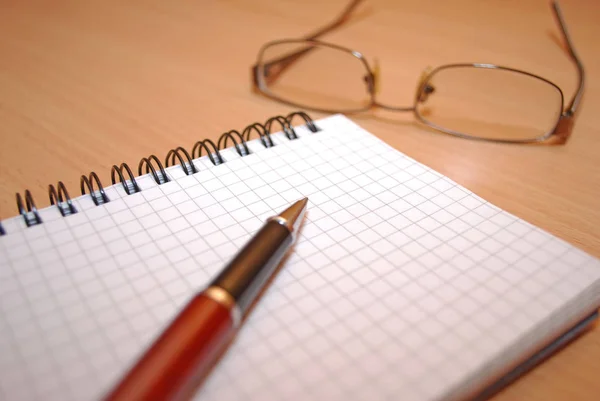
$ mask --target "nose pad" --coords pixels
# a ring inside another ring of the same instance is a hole
[[[367,91],[370,93],[374,92],[373,91],[374,85],[374,78],[372,74],[365,74],[363,78],[363,80],[365,83],[367,87]]]
[[[374,65],[373,72],[365,75],[363,79],[367,85],[368,91],[374,95],[376,95],[379,93],[380,85],[380,68],[379,63],[377,59],[374,59]]]
[[[416,98],[417,102],[422,103],[428,100],[429,95],[435,92],[435,88],[428,80],[431,74],[432,68],[428,67],[422,71],[417,87],[417,91]]]
[[[428,83],[427,83],[421,88],[421,92],[419,95],[419,102],[424,102],[428,100],[429,95],[435,92],[435,87]]]

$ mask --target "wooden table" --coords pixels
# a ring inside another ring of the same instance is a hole
[[[30,3],[3,0],[0,9],[0,219],[16,215],[15,194],[29,187],[39,207],[48,205],[47,185],[62,180],[75,196],[79,191],[79,175],[95,170],[106,185],[111,165],[125,162],[135,167],[140,158],[153,153],[163,157],[169,149],[180,145],[188,148],[199,138],[217,138],[220,133],[293,110],[251,92],[249,69],[260,46],[268,40],[299,36],[328,21],[346,5],[343,0],[327,2],[229,0],[216,2],[110,1],[63,1]],[[416,124],[410,114],[371,112],[353,116],[359,124],[408,155],[446,175],[500,207],[600,257],[600,114],[594,111],[600,104],[600,53],[598,49],[600,2],[575,0],[562,5],[575,44],[586,66],[589,80],[572,138],[565,146],[519,146],[469,141],[431,132]],[[423,2],[369,1],[362,5],[348,24],[325,38],[329,41],[358,49],[371,59],[377,56],[382,67],[382,100],[410,105],[417,79],[425,66],[455,62],[480,61],[501,64],[530,71],[555,81],[569,97],[576,85],[575,69],[559,45],[558,33],[547,1],[485,1]],[[495,398],[499,400],[596,400],[600,391],[600,328],[596,327]]]

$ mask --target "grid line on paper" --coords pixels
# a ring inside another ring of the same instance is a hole
[[[103,308],[96,308],[95,322],[104,332],[104,339],[109,343],[117,341],[137,341],[136,346],[140,345],[139,338],[135,336],[135,330],[130,320],[123,315],[122,304],[123,300],[117,297],[117,292],[123,288],[112,288],[106,282],[107,276],[106,267],[111,266],[116,269],[122,265],[111,245],[117,242],[126,244],[130,241],[122,232],[119,225],[109,212],[99,220],[89,221],[92,232],[100,241],[100,247],[89,249],[100,254],[97,261],[88,259],[90,266],[89,270],[95,277],[95,281],[80,282],[81,288],[88,283],[92,284],[97,283],[103,290],[94,298],[88,297],[89,301],[102,299],[109,302],[113,306],[107,305]],[[101,365],[96,367],[96,381],[102,377],[102,382],[106,384],[110,378]],[[112,350],[112,365],[117,361],[123,361],[122,351],[123,347]],[[112,328],[119,324],[126,327],[126,331],[117,337],[112,334]],[[112,206],[125,198],[125,193],[117,192],[121,199],[111,198]],[[131,288],[134,294],[140,295],[131,284],[127,283],[125,288]],[[76,238],[76,242],[82,247],[81,242],[82,238]],[[117,315],[116,319],[111,319],[110,315]],[[92,209],[99,213],[103,209]],[[83,302],[90,308],[89,302]],[[97,223],[102,221],[101,228]],[[128,203],[122,202],[126,207]],[[98,320],[102,318],[102,323]]]
[[[155,214],[159,219],[159,223],[154,227],[161,227],[165,230],[168,230],[172,236],[167,238],[172,239],[171,247],[160,247],[160,241],[166,237],[162,237],[155,239],[151,239],[154,243],[158,245],[162,252],[166,253],[178,248],[183,249],[177,235],[178,231],[174,231],[167,223],[169,223],[158,213],[167,209],[165,208],[156,211],[156,207],[151,205],[151,207]],[[159,263],[158,271],[152,268],[143,258],[144,255],[139,255],[139,251],[135,250],[142,259],[143,263],[148,271],[154,272],[151,274],[157,285],[160,285],[166,288],[173,283],[178,283],[176,279],[179,279],[181,283],[186,283],[188,292],[191,290],[191,286],[186,282],[178,269],[173,269],[176,277],[170,280],[165,280],[159,281],[156,276],[168,263],[161,267]],[[173,298],[173,294],[166,294],[166,300],[155,302],[154,311],[165,306],[171,306],[168,309],[172,310],[174,306],[179,304],[181,302]],[[155,198],[155,200],[166,199],[168,200],[168,195],[175,191],[165,192],[164,189],[157,185],[154,188],[162,194],[160,198]],[[164,315],[159,319],[154,315],[153,317],[159,322],[164,319]],[[173,186],[177,185],[177,182],[173,182],[168,183]],[[181,285],[179,290],[181,294]],[[184,288],[183,294],[185,294],[185,290]]]
[[[63,385],[65,390],[70,391],[74,399],[76,399],[77,395],[70,384],[70,380],[60,373],[59,378]],[[75,339],[75,342],[77,345],[81,354],[83,352],[83,348],[77,337],[73,332],[69,332],[68,334],[71,338]],[[60,364],[51,356],[48,358],[53,361],[57,370],[62,372]],[[64,322],[69,320],[64,313],[61,313],[61,310],[57,310],[61,316]],[[54,298],[53,302],[58,305],[59,301],[56,299],[56,295],[51,291],[50,295]],[[84,359],[83,361],[87,366],[89,368],[94,369],[89,363],[89,361]],[[38,327],[39,333],[49,334],[40,327]],[[65,259],[59,252],[59,257],[62,262],[65,263]],[[81,292],[79,292],[79,298],[83,298]],[[69,277],[69,272],[67,271],[65,276]],[[96,323],[97,328],[100,328],[101,326]],[[46,226],[41,226],[44,231]],[[42,265],[38,265],[40,269],[42,269]],[[42,343],[46,344],[45,340],[42,340]],[[48,268],[52,268],[51,264]],[[88,313],[92,311],[88,309]],[[52,312],[53,310],[48,311]]]
[[[38,396],[40,396],[40,394],[37,386],[29,387],[25,383],[21,383],[21,390],[30,391],[26,397],[32,397],[31,390]],[[31,383],[35,382],[35,374],[25,369],[19,373],[23,375],[29,376],[28,382]],[[24,365],[29,365],[23,355],[22,349],[18,347],[18,357],[20,357],[20,362]],[[10,334],[15,340],[20,337],[8,326],[7,330],[2,332],[10,332]],[[9,266],[13,274],[16,274],[16,267],[12,261],[10,261]],[[31,315],[32,305],[30,300],[25,297],[27,306],[29,307],[29,312]],[[51,359],[52,366],[57,370],[58,366],[55,361]],[[23,287],[21,281],[17,280],[20,287],[20,290],[24,292],[25,288]],[[60,384],[66,387],[67,383],[60,377]],[[34,321],[35,326],[38,331],[42,330],[39,324]],[[47,352],[47,345],[43,342],[42,349]],[[2,392],[6,394],[6,390],[2,387]],[[15,380],[14,375],[12,380]]]
[[[360,216],[356,216],[354,217],[358,217]]]
[[[85,258],[87,259],[89,271],[93,273],[93,281],[88,281],[88,283],[98,283],[102,289],[102,293],[97,294],[102,297],[106,294],[110,299],[112,305],[106,306],[116,311],[119,310],[117,301],[113,298],[110,290],[106,284],[101,278],[101,273],[96,270],[96,266],[99,264],[103,266],[111,264],[116,267],[118,265],[113,255],[111,255],[107,244],[108,242],[97,228],[93,221],[88,221],[92,230],[92,234],[97,236],[100,240],[100,246],[107,250],[109,252],[108,256],[97,261],[95,263],[84,253]],[[108,345],[111,341],[106,331],[108,327],[107,323],[102,323],[97,319],[98,315],[94,314],[91,306],[89,302],[83,302],[90,312],[90,317],[96,325],[96,330],[101,333],[102,338]],[[112,348],[108,348],[110,356],[115,360],[119,360],[119,357]],[[81,249],[83,245],[79,242],[83,239],[75,237],[75,241]],[[103,373],[102,367],[94,367],[98,375]],[[105,218],[114,224],[112,218],[109,213]],[[81,394],[77,394],[77,396],[81,396]],[[130,331],[131,333],[131,327],[129,327]],[[112,201],[116,201],[114,198]],[[103,209],[95,209],[99,210]]]

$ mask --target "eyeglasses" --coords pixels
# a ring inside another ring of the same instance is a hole
[[[305,109],[333,113],[351,113],[364,111],[376,107],[393,111],[412,112],[420,122],[438,131],[466,138],[501,142],[524,143],[551,140],[556,143],[565,143],[571,132],[574,116],[583,93],[585,75],[583,66],[574,49],[558,4],[553,1],[552,8],[570,57],[577,67],[578,88],[565,109],[563,91],[554,83],[537,75],[516,69],[492,64],[478,63],[451,64],[425,69],[418,83],[413,106],[397,107],[379,103],[376,99],[379,87],[379,69],[377,63],[373,69],[362,53],[316,39],[343,24],[362,0],[353,0],[336,20],[305,38],[278,40],[267,43],[260,49],[257,62],[252,68],[255,89],[274,100]]]

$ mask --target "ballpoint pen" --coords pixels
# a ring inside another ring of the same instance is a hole
[[[306,210],[308,199],[303,198],[278,215],[270,218],[211,283],[202,291],[195,295],[118,384],[105,396],[104,401],[142,401],[157,400],[182,401],[192,397],[197,387],[230,341],[248,310],[275,271],[280,261],[294,241]]]

